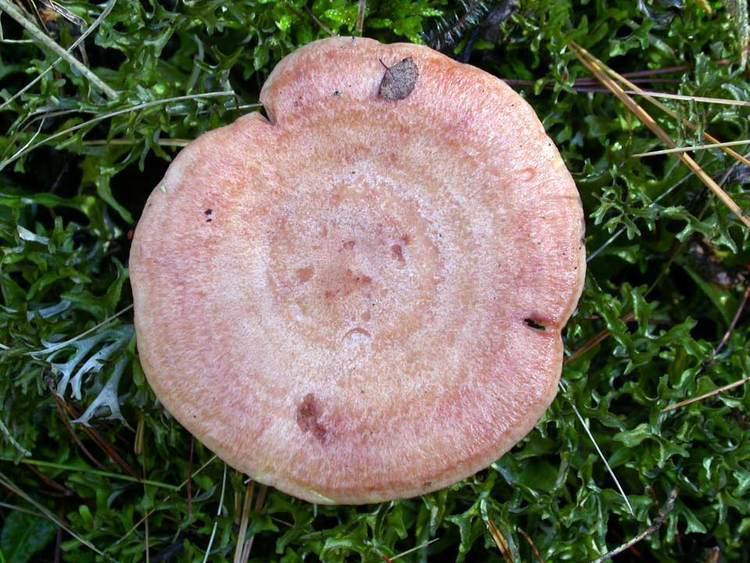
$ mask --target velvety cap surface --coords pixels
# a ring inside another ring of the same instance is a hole
[[[198,138],[181,152],[149,199],[135,233],[130,260],[139,355],[148,380],[165,406],[184,426],[232,466],[264,483],[316,503],[365,503],[422,494],[449,485],[492,463],[531,430],[556,394],[562,361],[561,331],[580,295],[584,272],[582,208],[574,182],[531,108],[503,82],[480,70],[456,62],[425,47],[405,44],[384,45],[368,39],[336,38],[310,44],[280,62],[260,94],[268,119],[256,112]]]

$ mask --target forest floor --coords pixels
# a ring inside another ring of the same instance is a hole
[[[750,331],[748,298],[750,231],[731,205],[750,210],[750,170],[744,157],[750,143],[748,55],[750,38],[746,3],[702,0],[476,2],[384,0],[368,2],[362,34],[384,41],[422,42],[507,80],[535,108],[577,182],[585,206],[588,267],[584,296],[564,333],[566,356],[560,394],[533,432],[490,468],[445,490],[414,499],[360,507],[316,507],[250,481],[218,459],[164,412],[145,380],[137,355],[127,263],[132,231],[147,197],[186,141],[254,110],[261,84],[278,61],[299,46],[324,36],[357,34],[358,4],[349,0],[147,1],[65,2],[61,11],[53,1],[0,2],[0,178],[0,563],[35,561],[375,561],[592,561],[750,561]],[[741,141],[732,148],[639,156],[671,145],[646,125],[649,115],[678,148],[706,144],[706,131],[721,141]],[[18,12],[30,25],[26,32],[12,16]],[[639,89],[661,93],[650,101]],[[690,153],[696,166],[679,159]]]

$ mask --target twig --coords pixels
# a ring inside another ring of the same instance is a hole
[[[31,452],[21,445],[14,437],[10,431],[4,423],[0,416],[0,433],[5,436],[9,443],[22,455],[28,457],[32,456]]]
[[[315,15],[309,7],[305,4],[303,7],[304,12],[329,36],[335,36],[336,34],[329,28],[318,18]],[[297,14],[301,15],[300,10],[292,3],[288,0],[285,0],[285,4]]]
[[[584,93],[591,92],[612,93],[605,88],[600,87],[598,82],[591,79],[581,79],[575,81],[571,87],[574,91]],[[674,79],[642,78],[633,78],[632,83],[653,84],[677,84],[680,80]],[[518,87],[534,87],[538,82],[534,80],[512,79],[503,79],[508,85]],[[545,83],[543,86],[544,89],[551,89],[556,85],[553,83]]]
[[[662,413],[672,411],[690,404],[701,401],[740,386],[750,381],[750,376],[749,376],[742,379],[716,389],[712,391],[699,396],[688,399],[668,406],[661,410]]]
[[[745,290],[742,300],[722,339],[713,352],[714,357],[718,355],[720,351],[724,348],[736,326],[747,303],[750,296],[750,285]]]
[[[190,438],[190,443],[188,464],[187,473],[187,489],[186,493],[187,497],[187,509],[188,521],[192,520],[192,476],[194,448],[194,437],[191,433]]]
[[[252,499],[254,493],[255,481],[249,480],[246,486],[244,500],[242,505],[239,531],[233,559],[233,563],[243,563],[247,560],[244,557],[244,551],[245,539],[249,522],[249,516]]]
[[[40,123],[36,131],[27,142],[23,145],[9,158],[4,162],[0,162],[0,170],[5,167],[5,163],[9,163],[17,159],[34,141],[39,135],[44,125],[46,119],[42,118]]]
[[[136,529],[154,512],[167,503],[172,498],[172,494],[170,494],[165,497],[151,509],[120,538],[108,547],[113,547],[126,539]],[[214,454],[210,459],[203,464],[199,469],[194,472],[194,476],[199,474],[218,457]],[[187,480],[185,480],[177,487],[177,491],[181,491],[187,484]]]
[[[605,74],[604,69],[606,65],[574,42],[569,43],[581,62],[593,73],[620,99],[627,108],[663,142],[670,147],[675,147],[675,144],[669,136],[644,109],[633,100],[621,87]],[[680,159],[737,217],[746,227],[750,228],[750,218],[744,212],[718,184],[689,155],[682,153],[677,153]],[[609,69],[610,73],[614,72]]]
[[[411,548],[398,554],[393,557],[389,558],[390,562],[395,561],[410,554],[425,548],[433,543],[437,542],[441,538],[434,538],[420,545]]]
[[[27,353],[27,355],[33,355],[53,351],[67,346],[94,332],[100,328],[108,324],[134,307],[132,304],[125,307],[119,311],[108,317],[96,325],[72,338],[61,342],[56,342],[50,347],[37,350]]]
[[[513,563],[513,558],[508,545],[507,541],[492,520],[488,519],[486,521],[486,525],[491,536],[495,544],[503,557],[504,561],[507,563]]]
[[[92,140],[82,142],[87,145],[101,146],[118,145],[133,145],[141,142],[141,140],[131,139],[113,139],[109,140],[103,139]],[[155,142],[160,146],[171,147],[186,147],[190,142],[190,140],[184,139],[160,139]]]
[[[658,83],[663,84],[676,84],[680,82],[680,79],[656,78],[631,78],[631,82],[639,84],[654,84]],[[594,79],[581,79],[583,80],[578,80],[574,83],[574,87],[591,87],[598,86],[599,82]]]
[[[639,89],[635,90],[625,90],[626,94],[657,98],[669,99],[702,103],[746,107],[750,107],[750,101],[711,97],[697,96],[676,94],[660,92],[648,91]]]
[[[58,527],[56,532],[55,545],[55,549],[53,563],[60,563],[62,559],[62,545],[63,533],[62,529]]]
[[[29,468],[33,474],[37,476],[45,485],[55,490],[62,495],[68,497],[76,495],[72,490],[57,482],[40,471],[33,466],[29,466]]]
[[[170,489],[174,491],[179,490],[177,486],[155,481],[147,480],[143,480],[129,475],[125,475],[83,467],[74,466],[40,460],[28,459],[21,459],[18,463],[56,469],[100,476],[148,485],[160,488]],[[15,462],[16,460],[0,457],[0,461],[11,462]]]
[[[48,381],[48,388],[55,403],[58,416],[61,420],[75,443],[90,461],[101,470],[105,470],[104,465],[99,462],[96,458],[86,447],[81,441],[76,434],[70,423],[66,407],[68,406],[60,396],[55,392],[52,380]]]
[[[89,426],[82,425],[83,430],[109,458],[125,472],[134,478],[140,480],[138,474],[124,459],[111,444],[101,437],[95,429]],[[69,403],[64,400],[61,396],[57,394],[53,387],[50,389],[56,402],[64,410],[67,415],[75,420],[80,417],[80,413]],[[76,437],[76,441],[93,462],[102,469],[104,469],[102,465],[92,457]],[[71,428],[71,435],[75,436]],[[65,420],[66,425],[69,423]]]
[[[652,96],[649,95],[635,84],[623,76],[616,72],[600,61],[596,60],[600,68],[599,70],[631,90],[636,92],[669,116],[679,121],[683,125],[693,131],[697,131],[701,133],[704,139],[710,143],[720,143],[720,141],[705,131],[699,131],[699,127],[691,121],[680,116],[670,108]],[[750,167],[750,160],[728,147],[722,147],[721,150],[726,154]],[[575,46],[589,57],[595,58],[589,53],[579,46]],[[724,61],[719,61],[719,64],[724,64]]]
[[[671,74],[689,71],[690,67],[687,65],[677,65],[679,66],[665,67],[654,69],[649,69],[638,71],[634,71],[622,73],[622,76],[630,78],[643,77],[666,74]],[[582,79],[583,80],[589,80],[593,81],[597,79],[594,78]]]
[[[636,158],[655,156],[669,154],[702,150],[712,149],[725,147],[746,145],[750,143],[750,139],[740,140],[727,142],[707,144],[678,147],[672,148],[633,154],[632,156]]]
[[[69,53],[76,49],[101,23],[109,14],[115,5],[116,0],[110,0],[104,7],[101,13],[89,28],[85,30],[67,50]],[[0,112],[16,99],[36,84],[64,58],[59,57],[35,78],[13,95],[0,106]]]
[[[525,539],[529,545],[535,557],[539,563],[545,563],[544,559],[532,539],[522,528],[518,527],[517,530]]]
[[[54,514],[14,484],[4,473],[0,472],[0,485],[2,485],[32,505],[48,519],[64,530],[74,538],[81,543],[99,555],[111,561],[112,559],[86,539],[78,535]]]
[[[221,515],[223,509],[227,475],[227,466],[224,462],[224,466],[219,505],[217,510],[216,519],[213,525],[210,537],[203,560],[203,563],[207,562],[211,551],[218,525],[218,519]]]
[[[599,456],[602,460],[608,472],[612,478],[630,513],[634,515],[634,510],[624,490],[600,448],[589,428],[587,423],[580,413],[575,405],[571,401],[571,405],[577,417],[581,423],[587,435],[593,444]]]
[[[9,0],[0,0],[0,8],[19,24],[35,39],[54,52],[68,63],[110,99],[117,99],[118,93],[103,81],[87,67],[40,30],[36,25],[25,17],[22,11],[18,8]]]
[[[27,150],[0,164],[0,171],[6,166],[24,154],[33,150],[44,144],[86,127],[113,117],[134,112],[169,103],[188,100],[227,96],[237,96],[233,91],[218,91],[199,94],[195,94],[172,97],[146,102],[97,116],[87,121],[57,132],[31,146]],[[261,104],[249,104],[248,106],[260,107]]]
[[[678,492],[675,487],[671,492],[665,504],[660,510],[658,515],[652,524],[632,539],[596,559],[591,563],[602,563],[611,559],[616,555],[623,552],[637,543],[650,536],[662,526],[668,515],[673,509]]]
[[[358,0],[358,12],[355,30],[356,36],[362,36],[363,34],[364,23],[366,12],[367,0]]]
[[[574,362],[590,350],[608,338],[612,333],[607,329],[605,329],[600,332],[591,338],[564,360],[564,364],[567,365]],[[625,323],[630,323],[635,319],[634,314],[631,312],[623,316],[620,320]]]

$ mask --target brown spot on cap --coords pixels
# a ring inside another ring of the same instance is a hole
[[[296,414],[296,420],[299,427],[303,432],[310,433],[320,442],[324,442],[327,435],[327,430],[319,420],[322,415],[322,410],[320,405],[313,393],[308,393],[297,407]]]
[[[314,273],[314,267],[305,267],[304,268],[300,268],[296,270],[296,274],[299,281],[302,283],[309,281],[313,277]]]
[[[400,244],[393,244],[391,247],[391,252],[394,258],[399,262],[403,264],[405,261],[403,254],[403,250]]]

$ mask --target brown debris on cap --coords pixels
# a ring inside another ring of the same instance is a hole
[[[386,67],[384,75],[379,88],[379,96],[387,100],[401,100],[407,97],[415,88],[418,76],[418,69],[412,58],[406,58],[391,67]]]
[[[134,235],[130,261],[138,347],[143,368],[159,399],[175,418],[229,464],[261,482],[316,503],[363,503],[415,496],[447,486],[489,465],[531,431],[555,396],[562,363],[561,330],[580,296],[584,274],[583,217],[578,192],[558,153],[530,106],[499,79],[419,45],[384,45],[369,39],[333,38],[310,44],[279,62],[260,94],[269,119],[255,112],[195,140],[180,153],[150,197]]]

